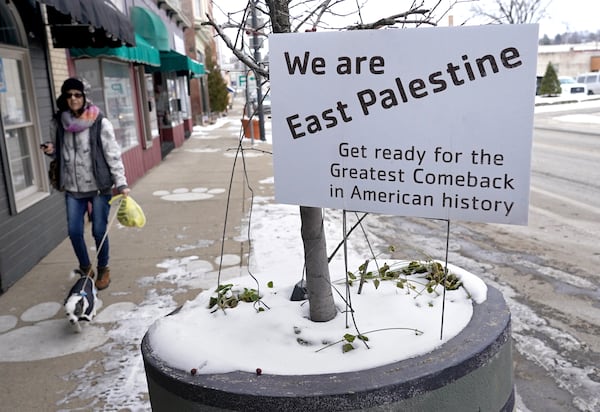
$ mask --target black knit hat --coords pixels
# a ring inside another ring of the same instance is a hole
[[[71,90],[77,90],[83,93],[84,93],[84,83],[80,80],[76,78],[70,78],[66,80],[65,80],[61,88],[61,93],[64,94],[68,91]]]
[[[85,93],[85,85],[83,81],[76,78],[69,78],[65,80],[61,88],[61,95],[57,99],[57,107],[59,112],[65,111],[69,110],[66,93],[70,90],[77,90],[83,93],[83,104],[79,112],[83,112],[88,103],[88,100]]]

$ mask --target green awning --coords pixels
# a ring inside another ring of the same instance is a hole
[[[201,63],[194,60],[190,58],[189,61],[190,67],[190,71],[195,75],[201,75],[206,74],[205,70],[204,69],[204,64]]]
[[[172,50],[168,51],[160,51],[160,59],[161,63],[160,67],[147,67],[145,72],[175,72],[189,74],[190,72],[194,75],[201,75],[206,73],[203,64],[194,60],[187,56]]]
[[[70,51],[71,56],[75,58],[88,57],[94,58],[109,57],[129,62],[139,63],[150,66],[161,66],[161,58],[158,50],[144,40],[141,36],[135,33],[136,47],[128,47],[124,46],[116,48],[111,48],[107,47],[103,48],[71,48]]]
[[[169,38],[169,34],[165,25],[158,15],[144,8],[135,6],[131,8],[131,14],[130,16],[135,32],[145,39],[147,42],[160,51],[170,51]]]

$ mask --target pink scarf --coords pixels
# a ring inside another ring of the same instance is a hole
[[[61,116],[61,121],[65,131],[69,132],[76,133],[80,132],[90,127],[94,123],[97,118],[100,111],[98,107],[92,104],[88,104],[83,113],[79,117],[75,117],[70,111],[64,111]]]

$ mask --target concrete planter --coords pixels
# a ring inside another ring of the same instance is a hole
[[[510,313],[500,292],[488,285],[488,297],[484,303],[474,306],[473,318],[461,333],[438,349],[425,355],[371,369],[347,373],[312,375],[259,375],[243,372],[191,376],[190,372],[173,369],[156,357],[149,345],[147,335],[143,338],[142,351],[153,412],[168,411],[330,411],[353,410],[382,411],[457,411],[513,411],[515,402],[510,330]]]
[[[260,132],[259,123],[257,119],[252,119],[252,128],[251,130],[250,124],[250,120],[246,118],[241,119],[243,127],[244,135],[245,138],[253,138],[256,140],[260,140]]]

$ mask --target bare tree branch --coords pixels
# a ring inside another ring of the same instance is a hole
[[[476,15],[488,19],[487,23],[504,24],[518,24],[537,23],[545,16],[546,10],[553,0],[493,0],[493,6],[487,5],[486,6],[478,5],[473,6],[471,10]]]
[[[345,30],[354,30],[377,29],[387,26],[392,26],[396,24],[423,24],[436,25],[436,23],[430,21],[429,17],[431,10],[427,9],[414,9],[406,12],[387,17],[380,19],[375,22],[366,24],[359,24],[346,27]],[[422,20],[410,20],[404,19],[411,15],[417,15],[428,16]]]
[[[259,65],[256,61],[246,54],[241,50],[235,47],[231,40],[223,31],[222,27],[217,24],[208,14],[207,17],[207,21],[200,24],[204,25],[208,25],[213,27],[229,49],[230,49],[237,58],[249,67],[253,71],[261,76],[268,78],[269,74],[267,70]]]
[[[291,21],[289,7],[292,0],[262,0],[262,4],[268,11],[270,18],[270,28],[265,24],[260,28],[249,27],[245,24],[250,9],[249,5],[233,14],[242,14],[241,21],[237,22],[232,18],[232,14],[227,13],[227,23],[219,25],[212,17],[207,15],[207,21],[200,24],[213,27],[218,35],[237,58],[258,75],[265,78],[269,77],[268,69],[263,66],[244,49],[242,38],[245,31],[253,34],[259,30],[261,36],[266,36],[263,30],[268,29],[273,32],[296,32],[303,26],[309,23],[312,30],[316,30],[327,16],[337,17],[347,17],[360,12],[361,8],[366,4],[368,0],[356,0],[356,10],[348,13],[348,8],[341,9],[343,14],[336,13],[336,7],[349,0],[301,0],[295,3],[294,7],[297,12],[295,17],[296,25],[294,30],[290,27],[279,27],[280,25]],[[371,23],[361,23],[337,29],[346,30],[353,30],[374,29],[402,25],[413,25],[417,26],[425,24],[433,26],[437,25],[437,21],[432,21],[432,13],[443,1],[437,0],[435,4],[431,9],[423,7],[424,0],[413,0],[409,10],[404,12],[385,17]],[[229,28],[238,28],[235,43],[224,31]],[[283,13],[289,14],[284,18],[277,16]],[[454,0],[453,5],[461,0]],[[529,0],[538,2],[543,0]],[[515,1],[526,1],[524,0],[511,0]]]
[[[331,0],[325,0],[311,12],[305,16],[306,17],[302,20],[300,22],[293,31],[297,32],[301,26],[307,22],[310,18],[318,12],[319,12],[318,16],[315,23],[313,23],[313,30],[315,29],[318,23],[329,6],[331,2]]]

